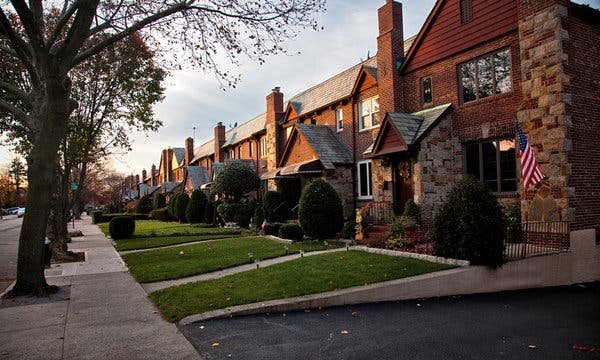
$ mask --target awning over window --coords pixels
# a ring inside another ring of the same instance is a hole
[[[306,161],[286,166],[281,168],[280,175],[291,175],[307,173],[317,173],[322,171],[322,167],[320,159],[313,159]]]
[[[279,168],[272,170],[264,173],[260,176],[261,180],[265,180],[274,178],[278,176],[280,172],[281,169]]]

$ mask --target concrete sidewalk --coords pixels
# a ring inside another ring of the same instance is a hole
[[[76,221],[76,229],[83,231],[84,237],[74,238],[69,250],[85,252],[86,260],[79,263],[57,264],[46,270],[48,284],[61,286],[61,291],[49,298],[21,298],[13,300],[3,300],[0,309],[0,359],[92,359],[101,358],[124,359],[200,359],[199,354],[174,325],[163,320],[139,284],[135,282],[110,242],[92,222],[89,216],[80,221]]]

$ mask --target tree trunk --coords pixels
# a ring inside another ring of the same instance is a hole
[[[86,178],[87,172],[87,162],[83,162],[81,165],[81,169],[79,173],[79,181],[77,190],[73,191],[73,208],[75,219],[81,219],[81,208],[82,210],[81,201],[81,196]]]
[[[50,199],[55,190],[55,173],[56,165],[55,158],[65,133],[68,119],[72,108],[69,98],[70,84],[67,75],[59,76],[59,69],[47,69],[45,88],[36,90],[32,119],[36,125],[30,152],[27,158],[28,164],[28,189],[26,201],[26,208],[19,239],[19,243],[16,284],[8,296],[30,295],[43,296],[57,291],[57,287],[48,285],[44,273],[44,243],[50,206]]]
[[[65,160],[65,167],[62,173],[59,172],[57,190],[56,188],[55,202],[50,212],[49,225],[52,234],[50,247],[52,252],[53,259],[57,262],[70,262],[79,261],[79,256],[68,250],[68,228],[69,196],[69,183],[71,168]]]

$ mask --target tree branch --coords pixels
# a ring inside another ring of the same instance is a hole
[[[44,49],[43,33],[40,26],[41,24],[37,23],[34,14],[23,0],[10,0],[19,17],[25,31],[28,37],[33,48],[36,49],[36,52]]]
[[[50,47],[58,38],[64,27],[75,12],[78,8],[79,4],[79,1],[76,1],[67,8],[67,1],[65,1],[65,7],[64,7],[60,17],[56,24],[53,32],[51,36],[48,41]]]
[[[3,89],[8,92],[12,94],[24,102],[28,105],[30,104],[30,98],[28,94],[16,86],[12,84],[4,82],[5,81],[0,81],[0,89]]]
[[[79,4],[78,10],[76,15],[64,41],[64,45],[60,52],[64,59],[73,59],[83,44],[87,40],[90,27],[95,15],[99,0],[81,0]],[[71,69],[70,64],[66,64],[67,66],[63,69],[65,72]]]
[[[12,104],[0,98],[0,109],[4,110],[16,117],[18,121],[22,123],[28,130],[33,130],[31,119],[26,113]]]
[[[6,52],[11,53],[11,50],[17,56],[29,73],[32,83],[37,84],[39,83],[39,79],[33,63],[31,49],[27,43],[19,36],[14,31],[9,20],[0,6],[0,27],[12,45],[11,49],[6,49]],[[5,46],[2,46],[2,50],[4,50]]]

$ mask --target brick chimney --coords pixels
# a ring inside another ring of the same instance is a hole
[[[170,146],[167,150],[167,165],[166,169],[167,177],[167,181],[173,181],[172,167],[173,153],[173,149],[171,149]]]
[[[135,177],[135,184],[139,184],[140,182],[140,178],[139,174],[136,174]]]
[[[157,180],[156,169],[156,165],[154,164],[152,164],[151,171],[151,180],[150,185],[153,186],[157,186]]]
[[[225,127],[222,122],[218,122],[214,129],[214,162],[223,162],[225,158],[225,153],[221,146],[225,143]]]
[[[145,169],[143,169],[142,172],[142,182],[144,182],[147,177],[147,173]]]
[[[167,182],[168,180],[167,153],[167,149],[163,149],[162,151],[161,164],[162,174],[161,183]]]
[[[378,50],[377,55],[379,98],[380,110],[380,117],[382,120],[387,112],[399,112],[403,111],[403,105],[402,80],[400,75],[398,69],[404,59],[403,22],[402,21],[402,4],[391,0],[387,0],[385,5],[378,9],[379,34],[377,41]]]
[[[278,86],[272,89],[271,93],[266,96],[266,132],[268,148],[267,151],[267,169],[272,170],[276,168],[279,162],[282,150],[282,141],[281,137],[282,135],[281,126],[276,122],[280,119],[284,112],[283,103],[283,94]]]
[[[189,166],[190,162],[193,160],[194,156],[194,142],[193,138],[189,137],[185,140],[185,149],[184,166]]]

